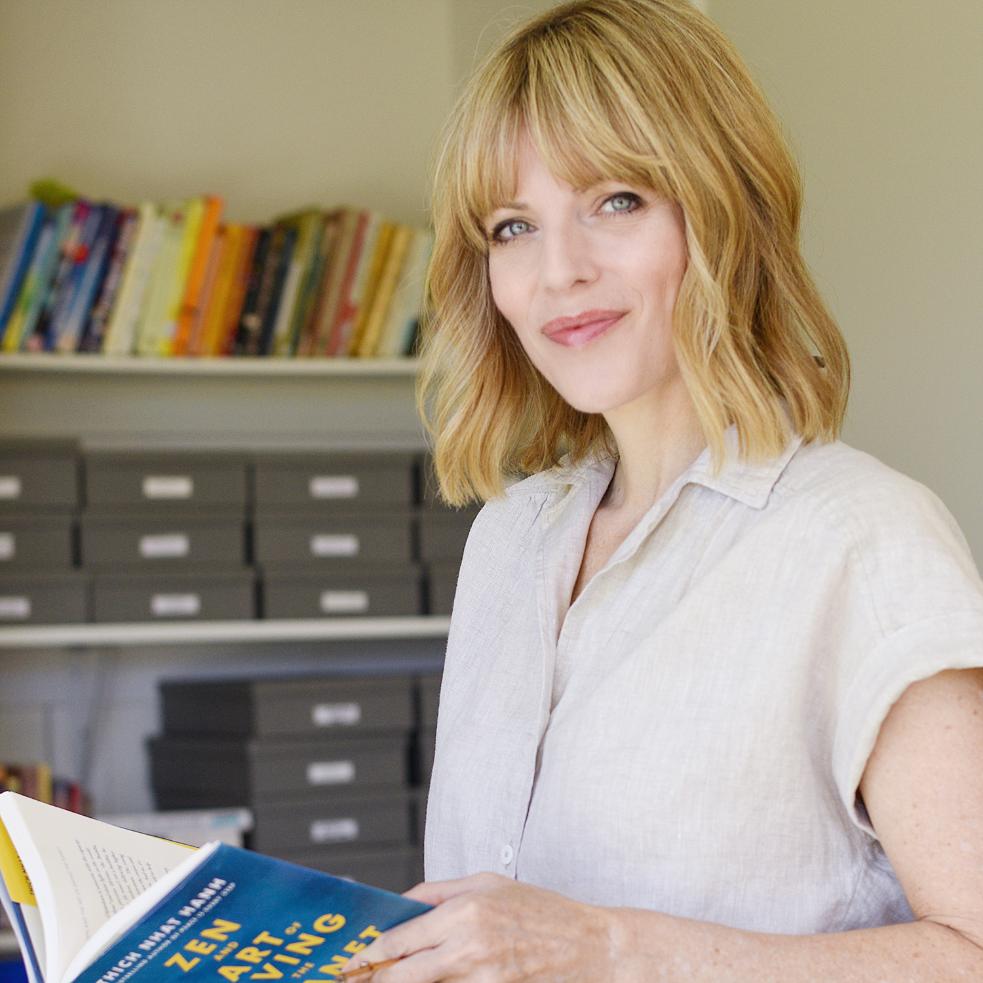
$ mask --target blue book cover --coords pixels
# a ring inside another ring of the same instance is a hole
[[[80,816],[9,791],[0,793],[0,898],[16,934],[31,983],[249,983],[323,983],[340,978],[341,967],[382,932],[430,909],[427,905],[396,894],[220,842],[198,848]]]
[[[428,910],[428,906],[404,897],[221,843],[207,855],[207,859],[75,979],[79,983],[126,983],[133,978],[143,983],[251,983],[255,981],[336,981],[345,963],[385,930]]]

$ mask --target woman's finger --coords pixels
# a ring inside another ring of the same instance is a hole
[[[479,874],[462,878],[442,881],[424,882],[416,885],[404,894],[404,896],[430,905],[438,905],[461,894],[478,889],[486,885],[493,875]]]

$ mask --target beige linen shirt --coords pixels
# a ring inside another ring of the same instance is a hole
[[[911,910],[857,796],[858,783],[886,712],[910,683],[947,668],[983,666],[983,586],[961,531],[930,490],[841,442],[805,445],[797,438],[772,462],[739,463],[731,428],[729,465],[714,478],[707,450],[668,488],[567,611],[590,521],[613,473],[614,461],[604,457],[534,475],[487,504],[474,522],[461,568],[448,641],[426,833],[426,875],[441,880],[489,869],[596,904],[635,906],[752,930],[794,933],[839,931],[912,919]]]

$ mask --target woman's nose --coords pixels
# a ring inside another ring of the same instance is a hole
[[[543,235],[540,273],[543,286],[551,291],[563,291],[579,283],[592,281],[597,275],[596,262],[588,232],[572,221]]]

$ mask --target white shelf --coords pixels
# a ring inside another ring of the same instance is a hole
[[[290,620],[111,624],[90,624],[8,627],[0,628],[0,649],[110,647],[121,646],[279,642],[406,638],[438,638],[447,636],[449,625],[448,617],[428,616],[424,617],[361,618]]]
[[[179,357],[165,358],[44,353],[7,353],[0,356],[0,373],[70,373],[108,375],[213,375],[233,377],[242,376],[414,376],[420,362],[414,358],[380,359],[374,358],[301,358],[263,357]]]

